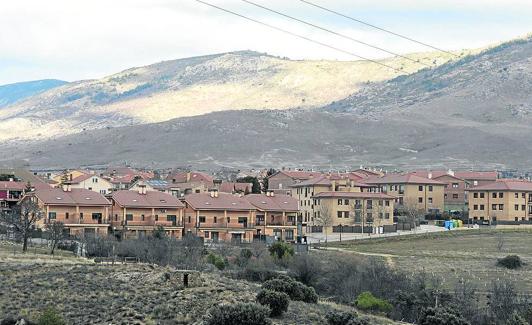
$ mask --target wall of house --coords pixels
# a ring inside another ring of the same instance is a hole
[[[480,221],[508,221],[515,222],[532,221],[532,192],[500,191],[469,191],[469,218],[471,222]],[[494,193],[496,197],[493,197]]]
[[[89,190],[105,195],[111,193],[111,192],[113,188],[113,184],[106,180],[102,178],[95,175],[95,176],[89,178],[77,184],[72,184],[71,188],[80,188]]]
[[[320,198],[316,206],[316,210],[321,214],[325,209],[331,214],[333,226],[343,225],[348,226],[360,225],[363,221],[365,226],[369,224],[368,220],[373,219],[372,225],[377,226],[392,225],[393,221],[394,201],[391,199],[372,199],[362,198],[358,199],[354,198]],[[355,209],[355,205],[360,206],[360,209]],[[356,214],[356,211],[360,213],[359,218]],[[314,224],[319,225],[316,221]]]

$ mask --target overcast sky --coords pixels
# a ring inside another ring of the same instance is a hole
[[[298,59],[324,59],[353,60],[350,56],[266,28],[206,6],[193,0],[7,0],[0,4],[0,84],[46,78],[55,78],[69,81],[101,77],[135,66],[140,66],[166,60],[206,54],[248,49]],[[532,33],[532,0],[309,0],[352,16],[449,50],[480,47]],[[297,0],[252,0],[256,2],[390,50],[402,53],[428,50],[421,46],[396,38],[312,7]],[[382,58],[388,54],[343,40],[264,11],[237,0],[204,0],[206,1],[352,52],[372,58]]]

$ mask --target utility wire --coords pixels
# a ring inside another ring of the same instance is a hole
[[[298,0],[307,4],[323,10],[337,15],[359,23],[373,28],[407,40],[433,49],[441,52],[449,54],[455,57],[461,57],[451,52],[426,43],[422,42],[401,34],[392,31],[387,29],[382,28],[372,24],[341,13],[337,11],[332,10],[314,3],[307,0]]]
[[[334,31],[317,25],[289,15],[283,13],[256,3],[248,0],[241,0],[241,1],[274,13],[290,19],[307,25],[321,30],[352,41],[373,48],[387,53],[413,62],[419,64],[423,65],[427,67],[433,67],[430,65],[426,64],[414,59],[408,57],[385,49],[377,46],[372,45],[368,43],[355,39],[351,37]]]
[[[269,24],[244,15],[212,4],[201,0],[195,0],[198,2],[211,7],[219,10],[239,17],[256,23],[267,27],[305,40],[346,54],[356,57],[360,59],[374,63],[383,66],[401,73],[405,72],[401,70],[375,60],[363,57],[356,54],[352,52],[348,51],[314,40],[302,35],[298,34],[292,32]]]

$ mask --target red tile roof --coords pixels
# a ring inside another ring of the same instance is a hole
[[[466,180],[491,180],[495,181],[499,174],[495,171],[453,171],[454,176]],[[428,177],[430,172],[432,174],[432,178],[436,178],[448,174],[448,171],[437,170],[433,171],[423,170],[419,170],[417,171],[411,172],[417,175],[424,177]]]
[[[27,183],[25,182],[5,181],[0,181],[0,190],[18,190],[16,191],[24,190],[26,186]]]
[[[315,186],[331,186],[332,184],[331,180],[330,180],[325,176],[323,175],[319,175],[321,176],[311,178],[307,180],[291,185],[291,187],[296,187]]]
[[[255,210],[255,207],[252,205],[243,197],[226,193],[218,193],[218,197],[211,197],[211,193],[195,193],[191,194],[185,195],[184,199],[189,206],[196,210],[225,210],[238,211]]]
[[[173,173],[169,175],[168,175],[167,179],[170,183],[171,182],[179,183],[196,182],[213,183],[214,179],[213,177],[205,173],[201,172],[179,172],[177,173]],[[188,181],[187,178],[187,174],[191,174],[189,175],[188,176]]]
[[[484,191],[482,190],[491,191],[532,191],[532,182],[525,180],[504,179],[500,179],[495,182],[479,186],[473,187],[468,189],[468,191]]]
[[[94,176],[98,176],[97,175],[89,174],[84,174],[82,175],[81,175],[72,179],[73,180],[68,181],[68,183],[75,184],[81,183],[82,182]]]
[[[112,199],[119,206],[128,208],[181,208],[185,206],[179,199],[169,194],[158,191],[146,191],[146,194],[141,194],[137,191],[121,190],[112,193]]]
[[[370,184],[420,184],[445,185],[446,183],[433,180],[428,178],[422,177],[412,173],[405,174],[388,174],[381,177],[375,177],[364,180],[365,183]]]
[[[251,204],[259,210],[264,211],[276,211],[295,212],[299,210],[298,205],[298,200],[289,196],[285,195],[280,195],[268,196],[265,194],[250,194],[245,196],[245,199]]]
[[[111,205],[109,201],[102,195],[94,191],[83,189],[71,189],[71,191],[64,191],[59,188],[50,188],[37,189],[31,194],[34,195],[45,204],[50,205],[64,205],[95,206],[102,206]]]
[[[333,192],[320,192],[313,196],[313,198],[365,198],[386,199],[394,199],[395,197],[384,193],[366,192],[349,192],[335,191]]]
[[[240,192],[247,193],[251,193],[252,189],[252,183],[243,183],[227,182],[223,182],[220,186],[219,191],[222,192],[227,193]]]

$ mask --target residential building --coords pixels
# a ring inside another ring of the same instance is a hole
[[[39,206],[44,211],[44,218],[38,221],[37,227],[43,228],[47,223],[54,222],[62,222],[70,235],[77,236],[93,236],[97,235],[102,236],[107,234],[110,225],[108,219],[111,203],[102,195],[96,192],[85,189],[74,189],[69,185],[65,185],[59,188],[38,188],[34,191],[27,194],[24,198],[35,199]]]
[[[10,210],[22,197],[24,193],[27,183],[21,182],[16,182],[12,180],[10,181],[0,181],[0,211],[5,210]]]
[[[325,218],[324,213],[328,214],[328,218],[331,224],[327,227],[338,226],[361,226],[366,227],[370,226],[376,228],[383,227],[387,225],[393,225],[394,205],[395,197],[383,193],[367,192],[354,192],[326,191],[317,193],[311,197],[314,203],[314,225],[320,225],[319,221]],[[324,230],[329,232],[329,229]]]
[[[511,224],[532,223],[532,182],[524,180],[500,179],[491,183],[474,187],[468,189],[469,195],[469,220],[474,223],[481,222],[503,224]]]
[[[114,187],[112,183],[106,179],[98,175],[94,174],[83,174],[79,176],[74,178],[73,178],[66,183],[70,184],[72,188],[81,188],[97,192],[103,195],[106,195],[111,193]]]
[[[276,194],[272,191],[269,191],[265,194],[250,194],[245,196],[245,199],[256,208],[255,225],[255,236],[261,238],[264,236],[271,236],[283,241],[296,241],[297,237],[302,235],[302,230],[301,226],[298,227],[297,218],[299,209],[297,199],[286,195]]]
[[[452,174],[446,174],[432,178],[437,181],[445,183],[444,194],[444,211],[448,213],[466,213],[468,205],[467,204],[468,199],[466,190],[469,188],[470,184],[469,182]]]
[[[214,178],[206,173],[200,172],[195,172],[189,171],[187,172],[181,172],[171,173],[167,176],[166,180],[171,184],[179,187],[184,194],[197,193],[203,193],[214,187]]]
[[[277,194],[282,194],[291,195],[291,186],[297,183],[324,175],[320,172],[288,170],[281,170],[268,177],[268,190],[272,190]]]
[[[380,177],[366,179],[364,182],[368,184],[378,186],[382,192],[390,195],[396,197],[396,208],[411,208],[428,213],[440,213],[444,211],[444,197],[445,183],[428,178],[422,177],[412,173],[405,174],[390,174]]]
[[[252,183],[248,183],[228,182],[222,182],[219,186],[218,191],[219,189],[219,192],[235,194],[247,194],[252,193]]]
[[[150,180],[139,180],[131,185],[129,189],[133,191],[138,191],[141,187],[145,187],[146,191],[158,191],[170,194],[178,198],[184,196],[184,190],[177,184],[172,184],[165,180],[152,179]]]
[[[113,192],[111,196],[112,205],[111,214],[111,224],[115,235],[127,238],[131,237],[140,238],[150,235],[156,229],[161,226],[170,237],[181,238],[183,233],[183,218],[184,204],[177,198],[169,194],[158,191],[147,191],[146,188],[141,186],[138,191],[121,190]]]
[[[222,241],[251,242],[256,234],[255,223],[255,214],[256,208],[246,199],[242,196],[225,193],[220,193],[216,190],[210,190],[209,192],[199,193],[192,193],[184,196],[184,201],[186,206],[184,223],[186,232],[196,235],[205,239],[205,241],[211,241],[215,242]]]

